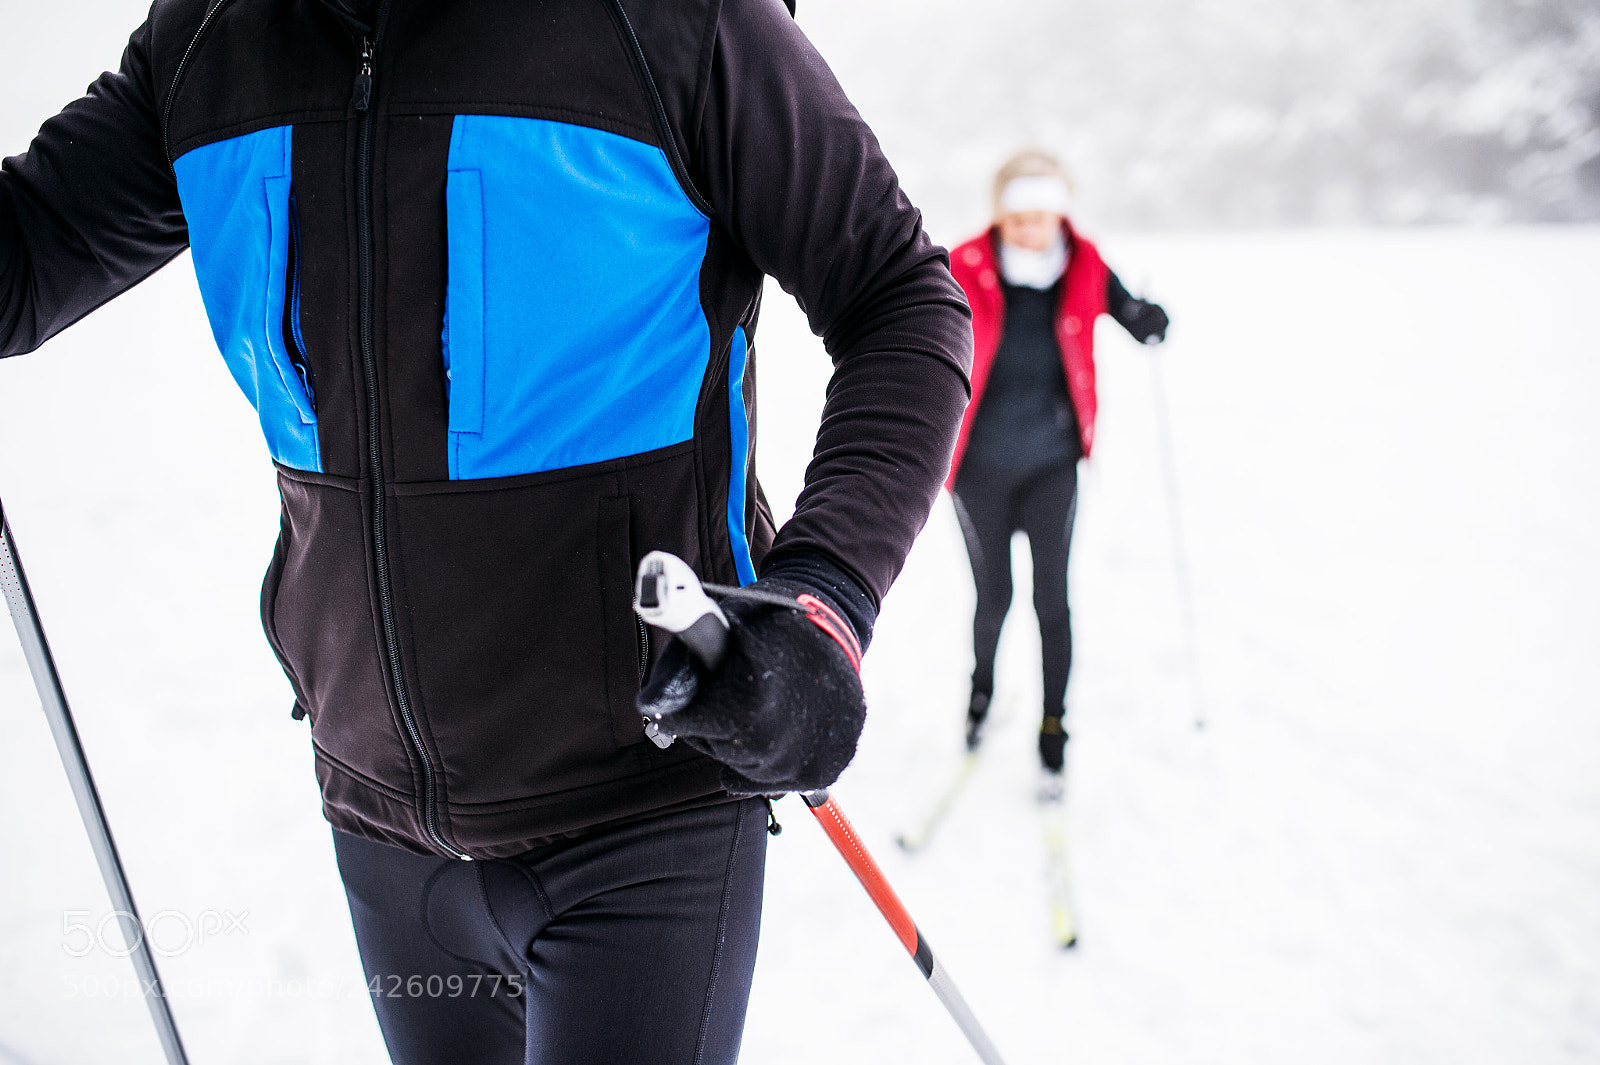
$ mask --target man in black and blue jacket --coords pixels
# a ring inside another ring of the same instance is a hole
[[[630,612],[631,571],[649,549],[672,550],[709,580],[812,593],[853,627],[862,644],[944,477],[967,392],[971,340],[966,303],[870,132],[778,0],[157,0],[121,60],[0,171],[0,357],[27,352],[189,248],[216,340],[233,376],[257,410],[283,495],[281,535],[262,590],[263,625],[311,728],[319,780],[380,1021],[396,1062],[732,1062],[737,1052],[759,921],[764,809],[742,795],[827,785],[852,755],[861,724],[860,688],[846,655],[820,628],[759,607],[732,611],[742,678],[705,677],[677,718],[685,742],[661,750],[643,736],[637,698],[662,649]],[[777,530],[754,477],[754,335],[764,274],[796,296],[836,364],[813,459],[793,517]],[[409,996],[409,977],[438,977],[457,994]]]

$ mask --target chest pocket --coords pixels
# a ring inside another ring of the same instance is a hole
[[[639,454],[689,440],[709,356],[710,332],[700,301],[699,283],[710,223],[685,196],[660,148],[616,134],[566,123],[506,116],[461,115],[454,118],[447,175],[448,278],[442,352],[449,399],[449,475],[452,480],[502,477],[558,469]]]

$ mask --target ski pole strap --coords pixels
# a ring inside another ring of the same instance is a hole
[[[756,588],[745,588],[702,582],[700,587],[706,592],[724,599],[740,599],[804,612],[810,620],[831,637],[845,652],[855,669],[859,672],[863,652],[853,627],[822,599],[809,593],[802,593],[794,598]]]
[[[826,633],[843,649],[855,670],[859,673],[863,654],[859,641],[851,625],[843,620],[829,605],[810,593],[802,593],[795,600],[805,608],[809,619]]]
[[[931,977],[933,970],[933,955],[909,913],[858,836],[852,825],[833,801],[827,789],[802,793],[803,800],[887,921],[905,949],[913,958],[925,977]]]

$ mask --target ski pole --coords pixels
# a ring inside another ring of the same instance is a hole
[[[19,635],[20,641],[106,886],[125,944],[129,947],[140,984],[169,1065],[188,1065],[178,1031],[101,804],[32,595],[29,589],[9,524],[0,505],[0,586]]]
[[[1173,544],[1174,561],[1185,633],[1186,651],[1191,682],[1195,729],[1204,730],[1208,718],[1199,664],[1197,625],[1192,581],[1187,561],[1176,470],[1175,450],[1172,439],[1160,357],[1153,349],[1151,355],[1152,391],[1156,413],[1162,465]],[[1152,340],[1146,342],[1153,348],[1158,341]]]
[[[985,1065],[1004,1065],[1003,1060],[948,974],[939,964],[925,938],[847,818],[826,789],[801,793],[801,798],[843,858]],[[708,671],[719,669],[726,656],[728,623],[722,611],[706,594],[707,589],[724,595],[751,598],[808,613],[810,609],[795,599],[700,582],[686,562],[666,552],[653,551],[641,561],[636,586],[635,610],[647,623],[679,636]],[[664,747],[675,738],[658,726],[651,738]]]

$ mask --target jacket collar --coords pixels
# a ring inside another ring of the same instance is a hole
[[[333,16],[355,37],[366,37],[372,34],[380,0],[319,0]]]

